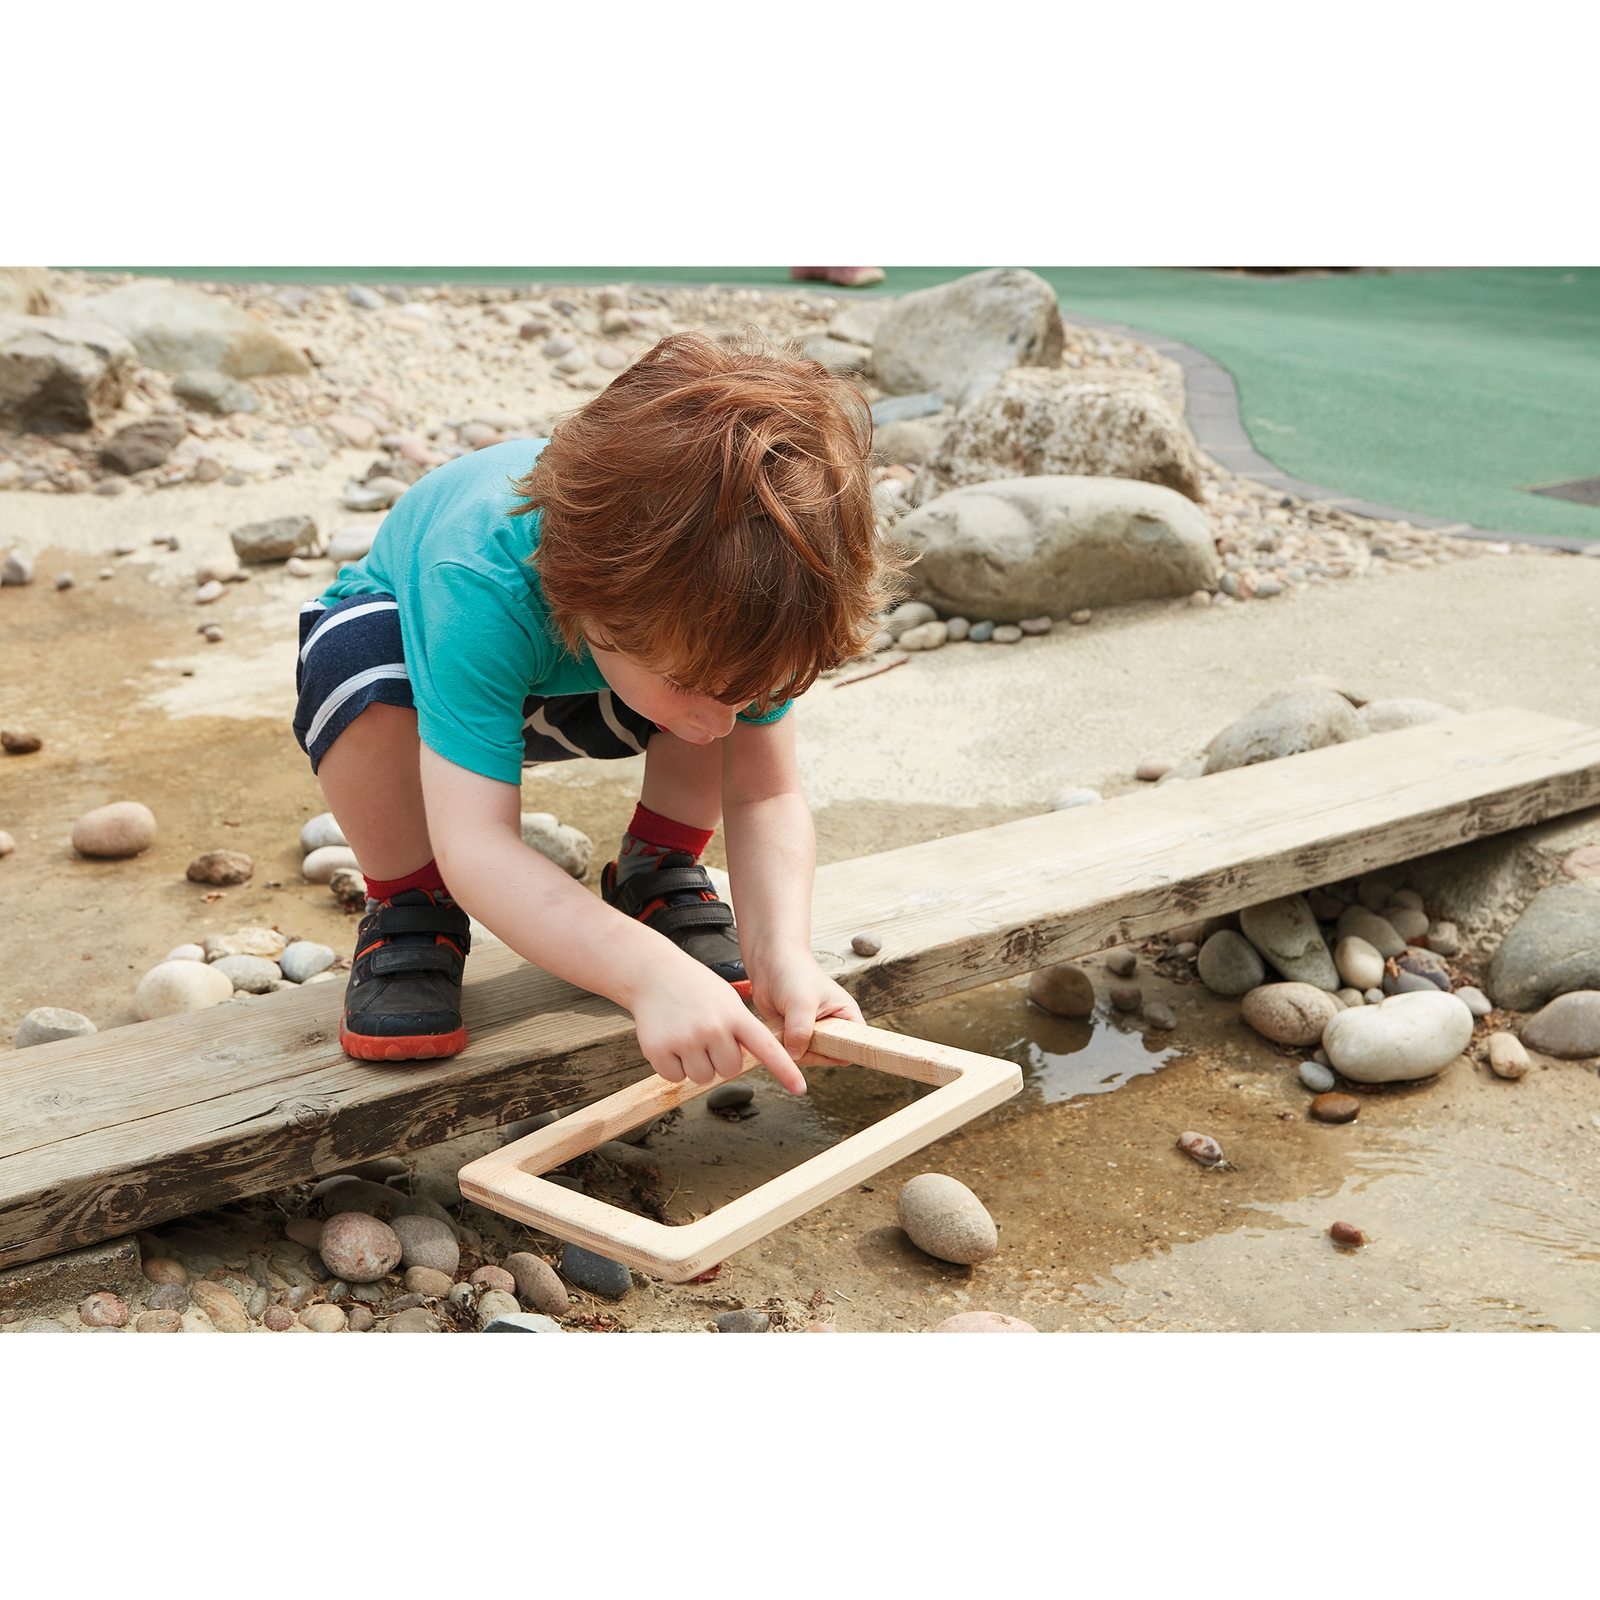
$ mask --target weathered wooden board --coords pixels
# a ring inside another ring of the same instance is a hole
[[[813,941],[819,957],[872,1015],[1288,893],[1600,803],[1600,730],[1510,709],[1480,713],[836,865],[817,873]],[[465,993],[470,1046],[452,1061],[388,1065],[350,1061],[336,1043],[341,987],[331,984],[9,1054],[0,1068],[0,1266],[89,1243],[236,1197],[612,1092],[644,1075],[627,1014],[488,945],[471,956]],[[884,944],[870,961],[850,954],[850,936],[870,928]]]

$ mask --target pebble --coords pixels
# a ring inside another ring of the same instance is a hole
[[[496,1290],[509,1294],[515,1294],[517,1285],[514,1276],[501,1266],[486,1264],[472,1272],[468,1281],[478,1287]]]
[[[75,578],[71,572],[62,572],[57,574],[54,580],[54,586],[57,591],[65,591],[75,586]]]
[[[205,952],[199,944],[187,943],[175,947],[164,957],[164,961],[188,960],[202,962],[206,960]]]
[[[382,297],[364,285],[352,284],[346,289],[346,298],[351,305],[362,310],[381,310],[385,303]]]
[[[1113,949],[1105,958],[1106,969],[1115,976],[1122,978],[1130,978],[1137,969],[1137,957],[1133,951],[1125,949]]]
[[[1383,915],[1399,936],[1409,944],[1426,938],[1431,923],[1424,912],[1405,907],[1392,907],[1386,909]]]
[[[861,933],[854,936],[851,941],[851,947],[855,954],[864,957],[873,957],[880,953],[882,946],[882,942],[876,935],[869,933]]]
[[[303,878],[310,883],[329,883],[335,871],[345,867],[359,871],[359,864],[354,851],[346,845],[327,845],[315,849],[305,857],[302,866]]]
[[[1241,996],[1260,986],[1265,978],[1265,968],[1260,955],[1252,944],[1239,932],[1222,928],[1206,939],[1199,952],[1196,971],[1209,991],[1222,996]]]
[[[721,1085],[711,1091],[706,1097],[707,1110],[716,1111],[732,1109],[750,1104],[754,1097],[754,1089],[752,1085],[736,1081]]]
[[[1345,987],[1335,992],[1335,997],[1344,1007],[1360,1006],[1366,1003],[1364,991],[1353,987]]]
[[[1320,1121],[1339,1124],[1355,1121],[1361,1104],[1352,1096],[1336,1092],[1325,1092],[1317,1095],[1311,1104],[1312,1114]]]
[[[1356,1226],[1347,1222],[1337,1221],[1330,1226],[1329,1235],[1335,1245],[1344,1249],[1357,1249],[1363,1247],[1366,1241],[1363,1232]]]
[[[1339,940],[1334,949],[1334,960],[1340,975],[1348,985],[1362,991],[1381,985],[1384,974],[1384,957],[1366,940],[1353,934]]]
[[[961,642],[968,638],[971,626],[969,620],[963,617],[953,617],[947,620],[947,641],[952,642]]]
[[[1187,603],[1189,607],[1195,609],[1208,608],[1212,603],[1212,595],[1206,590],[1197,590],[1190,594]]]
[[[914,652],[940,649],[947,641],[947,628],[943,621],[933,620],[907,629],[900,634],[897,643],[901,649]]]
[[[221,581],[213,580],[200,586],[197,590],[195,596],[195,603],[199,605],[209,605],[221,598],[226,592],[226,587]]]
[[[285,562],[285,569],[288,575],[298,578],[304,578],[312,575],[313,570],[309,563],[299,557],[292,556]]]
[[[404,1283],[408,1292],[432,1298],[443,1298],[448,1296],[453,1285],[452,1277],[448,1273],[426,1266],[418,1265],[409,1267],[405,1272]]]
[[[1397,970],[1425,978],[1441,991],[1449,992],[1451,981],[1449,973],[1442,959],[1431,950],[1418,946],[1412,946],[1395,959]]]
[[[551,1125],[559,1119],[559,1114],[553,1111],[549,1111],[517,1120],[505,1125],[500,1131],[502,1145],[509,1144]]]
[[[1152,783],[1156,782],[1174,767],[1174,762],[1161,760],[1142,761],[1136,768],[1134,775],[1137,781]]]
[[[1380,987],[1375,987],[1366,991],[1363,996],[1365,1003],[1369,1005],[1379,1005],[1385,997],[1385,991]]]
[[[399,1313],[387,1321],[386,1328],[387,1333],[438,1333],[441,1328],[440,1319],[424,1307],[413,1307]]]
[[[1224,1155],[1220,1145],[1213,1137],[1194,1131],[1186,1131],[1180,1135],[1177,1141],[1178,1148],[1202,1166],[1211,1168],[1224,1163]]]
[[[329,846],[347,846],[348,842],[331,812],[326,812],[310,818],[300,829],[299,841],[303,858],[316,850]]]
[[[145,1304],[148,1309],[173,1311],[181,1313],[190,1309],[190,1295],[184,1284],[177,1282],[160,1282],[146,1295]]]
[[[542,1314],[518,1311],[498,1314],[482,1327],[484,1333],[560,1333],[564,1331],[551,1317]]]
[[[223,1333],[243,1333],[250,1331],[250,1323],[243,1305],[234,1293],[220,1284],[207,1280],[200,1280],[193,1285],[190,1292],[194,1307],[205,1314],[216,1331]]]
[[[12,550],[0,564],[0,586],[25,586],[34,582],[35,570],[32,558],[17,550]]]
[[[1488,1063],[1493,1073],[1500,1078],[1510,1080],[1519,1080],[1530,1070],[1531,1062],[1523,1043],[1507,1031],[1490,1034],[1487,1040]]]
[[[1052,800],[1052,810],[1057,811],[1101,803],[1103,798],[1099,791],[1086,787],[1073,787],[1059,791]]]
[[[1300,1062],[1298,1069],[1298,1076],[1304,1087],[1316,1096],[1332,1090],[1336,1082],[1335,1074],[1327,1067],[1311,1060]]]
[[[452,1279],[460,1263],[460,1248],[453,1226],[434,1217],[423,1215],[397,1215],[392,1218],[391,1230],[399,1241],[401,1249],[399,1264],[405,1268],[429,1269]],[[444,1290],[435,1292],[448,1293],[448,1283]]]
[[[235,987],[228,976],[205,964],[188,960],[172,960],[160,964],[144,975],[135,992],[134,1005],[138,1017],[147,1020],[205,1009],[231,999]]]
[[[226,956],[210,965],[210,970],[225,975],[230,981],[234,989],[254,994],[268,993],[274,984],[281,979],[281,971],[276,963],[261,957],[245,955]]]
[[[1388,904],[1392,903],[1396,890],[1401,887],[1399,878],[1389,871],[1365,875],[1356,885],[1356,897],[1361,906],[1375,913],[1380,913]]]
[[[737,1309],[718,1314],[712,1321],[712,1325],[718,1333],[766,1333],[770,1327],[770,1316],[766,1313],[751,1309]]]
[[[1600,1056],[1600,990],[1587,989],[1574,991],[1557,996],[1523,1024],[1520,1036],[1524,1044],[1544,1054],[1563,1059],[1579,1059]]]
[[[1025,635],[1038,636],[1050,633],[1053,627],[1053,620],[1047,615],[1042,615],[1037,617],[1019,620],[1018,626]]]
[[[1240,928],[1245,937],[1286,980],[1313,985],[1330,993],[1340,986],[1340,976],[1305,896],[1292,894],[1240,911]]]
[[[148,1309],[139,1315],[135,1324],[136,1333],[180,1333],[184,1331],[182,1316],[178,1311],[166,1309]]]
[[[328,969],[336,959],[335,952],[330,947],[306,940],[297,940],[286,948],[278,963],[283,976],[295,983],[303,983],[309,978]]]
[[[1425,942],[1428,949],[1443,957],[1456,957],[1460,952],[1461,945],[1459,932],[1455,924],[1448,922],[1433,922],[1428,928]]]
[[[993,630],[992,637],[993,642],[1006,644],[1018,642],[1023,636],[1021,628],[1017,626],[1008,624],[997,625]]]
[[[1345,1078],[1364,1083],[1418,1080],[1442,1072],[1466,1047],[1473,1032],[1473,1017],[1454,995],[1441,993],[1430,985],[1427,992],[1396,994],[1377,1005],[1339,1012],[1324,1030],[1322,1043],[1334,1068]]]
[[[95,809],[78,819],[72,830],[71,843],[79,854],[90,857],[115,859],[135,856],[150,847],[156,837],[156,820],[148,808],[137,802],[121,801]]]
[[[447,1298],[453,1304],[469,1304],[477,1298],[477,1290],[472,1286],[464,1282],[453,1284]]]
[[[1070,612],[1068,619],[1069,623],[1075,626],[1081,626],[1089,624],[1092,620],[1093,614],[1092,610],[1084,608]]]
[[[1321,889],[1313,889],[1306,892],[1306,899],[1319,923],[1335,921],[1345,908],[1345,902]]]
[[[157,1256],[146,1259],[142,1262],[142,1271],[147,1280],[156,1285],[186,1285],[190,1276],[185,1267],[177,1260],[166,1257]]]
[[[1488,997],[1478,988],[1471,986],[1464,986],[1454,991],[1455,995],[1466,1005],[1475,1019],[1481,1019],[1489,1015],[1494,1008]]]
[[[129,1315],[127,1304],[118,1296],[108,1291],[100,1291],[85,1298],[78,1307],[78,1314],[84,1324],[91,1327],[122,1327],[127,1323]]]
[[[285,1305],[272,1305],[267,1308],[262,1316],[262,1324],[269,1332],[284,1332],[294,1325],[295,1319],[294,1315]]]
[[[1335,931],[1339,939],[1352,936],[1362,938],[1385,959],[1397,956],[1406,948],[1406,942],[1387,920],[1361,906],[1349,906],[1339,915]]]
[[[999,1249],[998,1231],[992,1218],[977,1196],[965,1185],[945,1174],[925,1173],[912,1178],[900,1188],[897,1200],[897,1219],[914,1245],[929,1256],[959,1264],[971,1264],[992,1258]]]
[[[201,942],[206,959],[213,962],[222,957],[241,955],[257,956],[275,962],[286,947],[287,939],[272,928],[243,927],[228,935],[209,935]]]
[[[489,1323],[502,1316],[519,1314],[521,1308],[513,1294],[503,1290],[492,1288],[482,1294],[477,1305],[477,1316],[480,1329],[486,1328]]]
[[[992,621],[982,620],[970,624],[966,637],[972,642],[990,642],[994,637],[995,625]]]
[[[512,1275],[518,1295],[540,1312],[553,1317],[566,1315],[569,1309],[568,1292],[556,1272],[543,1258],[530,1252],[516,1252],[506,1257],[503,1265]]]
[[[61,1008],[47,1006],[34,1008],[21,1019],[15,1038],[15,1048],[20,1049],[61,1039],[83,1037],[95,1034],[97,1029],[90,1019],[78,1013]]]
[[[375,1282],[394,1270],[400,1263],[402,1256],[401,1241],[388,1225],[361,1211],[349,1210],[331,1216],[324,1227],[317,1251],[329,1269],[343,1279],[358,1284]]]
[[[14,852],[16,847],[14,837],[4,830],[0,830],[0,858],[4,858]]]
[[[352,909],[362,909],[367,899],[365,879],[359,868],[347,867],[337,867],[328,880],[328,887],[338,902]]]
[[[1089,1017],[1093,1012],[1096,998],[1092,982],[1082,968],[1073,963],[1063,962],[1036,970],[1028,978],[1027,999],[1053,1015],[1065,1017]]]
[[[360,1305],[348,1309],[347,1324],[348,1331],[360,1333],[371,1331],[375,1324],[376,1318],[374,1313],[368,1306]]]
[[[344,1310],[336,1304],[320,1303],[309,1307],[302,1315],[301,1320],[304,1326],[317,1333],[332,1333],[346,1331],[349,1321]]]
[[[1167,1004],[1156,1002],[1146,1006],[1143,1013],[1146,1021],[1152,1028],[1162,1031],[1170,1031],[1176,1029],[1178,1021],[1175,1011]]]
[[[562,1249],[560,1271],[563,1277],[579,1288],[604,1298],[619,1298],[628,1293],[631,1287],[631,1277],[625,1265],[573,1244],[565,1244]]]
[[[1185,940],[1177,943],[1173,946],[1170,953],[1176,959],[1187,962],[1191,962],[1197,959],[1199,947],[1194,941]]]
[[[322,1220],[311,1218],[297,1218],[289,1220],[284,1226],[284,1232],[290,1240],[310,1250],[318,1250],[324,1224]]]
[[[32,730],[15,729],[0,730],[0,749],[11,755],[21,755],[34,753],[42,748],[42,738]]]
[[[553,333],[545,341],[541,348],[541,352],[547,359],[555,360],[567,355],[575,349],[575,341],[567,335],[560,333]]]
[[[346,1174],[334,1175],[342,1181],[323,1180],[313,1191],[313,1199],[321,1199],[324,1215],[328,1218],[347,1212],[358,1212],[378,1217],[386,1221],[399,1212],[404,1197],[394,1189]]]
[[[186,869],[187,881],[218,886],[229,886],[241,884],[249,880],[253,872],[252,858],[241,852],[223,849],[205,852],[191,860]]]
[[[1130,983],[1111,985],[1108,993],[1112,1005],[1118,1012],[1131,1013],[1138,1011],[1142,1003],[1142,990],[1139,985]]]
[[[222,628],[214,623],[208,623],[198,630],[202,636],[210,643],[222,642],[224,636]]]
[[[932,1333],[1038,1333],[1037,1329],[1031,1324],[1021,1319],[992,1311],[961,1312],[947,1318],[932,1329]]]

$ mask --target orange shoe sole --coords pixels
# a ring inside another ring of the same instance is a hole
[[[462,1051],[467,1043],[467,1031],[465,1027],[444,1035],[398,1036],[388,1037],[366,1036],[347,1032],[341,1019],[340,1030],[340,1043],[346,1054],[355,1059],[385,1061],[420,1060],[450,1057]]]

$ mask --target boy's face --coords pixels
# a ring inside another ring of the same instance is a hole
[[[634,711],[656,722],[657,726],[690,744],[701,747],[727,735],[733,730],[738,707],[726,705],[714,698],[690,693],[676,686],[667,675],[649,669],[620,654],[605,649],[589,640],[591,655],[610,688]]]

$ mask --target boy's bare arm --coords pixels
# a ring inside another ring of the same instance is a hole
[[[642,1051],[658,1074],[671,1081],[707,1082],[739,1073],[742,1046],[762,1061],[791,1092],[803,1093],[805,1080],[768,1029],[752,1017],[728,984],[654,931],[609,907],[520,840],[520,790],[457,767],[424,746],[421,752],[421,776],[430,837],[441,872],[458,902],[527,960],[579,986],[617,1001],[634,1015]]]
[[[862,1021],[858,1004],[820,970],[810,949],[810,911],[815,858],[815,837],[810,811],[802,791],[795,749],[793,713],[772,724],[737,724],[724,742],[723,798],[725,839],[742,955],[752,980],[754,1003],[762,1015],[782,1019],[784,1047],[800,1062],[825,1059],[804,1054],[815,1020],[830,1016]]]

